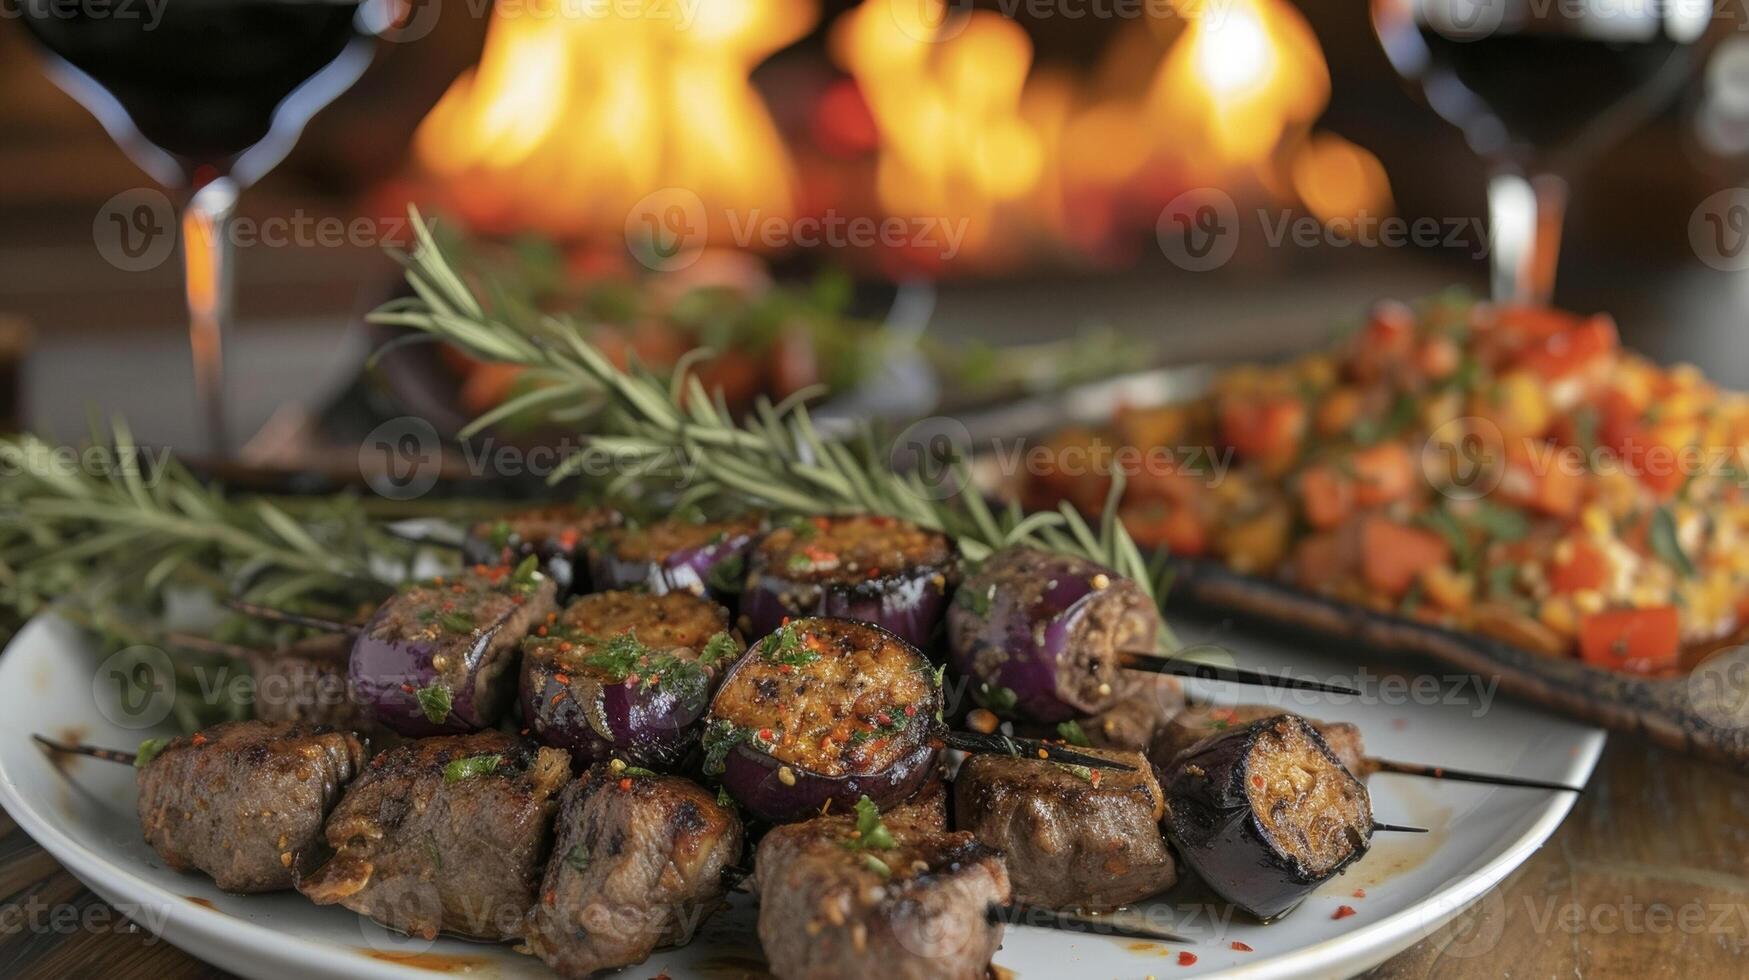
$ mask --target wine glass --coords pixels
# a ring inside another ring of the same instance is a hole
[[[125,153],[158,183],[185,195],[180,221],[195,381],[210,453],[221,457],[228,449],[223,395],[222,338],[231,310],[233,216],[239,193],[278,164],[290,150],[311,116],[356,82],[372,58],[376,37],[399,22],[402,0],[175,0],[157,5],[136,5],[133,16],[120,16],[109,5],[19,0],[21,20],[44,51],[48,75],[95,116]]]
[[[1575,0],[1372,0],[1372,20],[1383,49],[1399,74],[1418,85],[1431,108],[1462,130],[1471,148],[1489,164],[1488,202],[1493,293],[1495,300],[1545,304],[1551,299],[1567,191],[1567,176],[1667,103],[1693,71],[1697,49],[1710,17],[1710,0],[1614,0],[1608,4]]]

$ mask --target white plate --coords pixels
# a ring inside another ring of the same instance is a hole
[[[84,758],[57,768],[29,738],[32,731],[126,749],[164,727],[142,728],[116,702],[117,683],[81,635],[60,619],[40,618],[25,627],[0,659],[0,801],[21,827],[92,889],[145,927],[196,956],[244,976],[428,977],[435,970],[490,976],[549,976],[541,964],[510,949],[445,939],[430,944],[393,935],[338,907],[315,908],[293,893],[246,897],[225,895],[203,878],[167,870],[139,837],[131,769]],[[1368,856],[1280,922],[1265,926],[1208,912],[1222,907],[1187,886],[1137,912],[1196,940],[1193,946],[1168,946],[1031,928],[1010,928],[995,963],[1022,980],[1046,977],[1336,976],[1362,971],[1431,933],[1518,866],[1550,835],[1572,805],[1571,795],[1381,776],[1371,782],[1377,819],[1430,827],[1426,836],[1380,835]],[[1317,696],[1283,702],[1309,716],[1357,721],[1378,756],[1580,783],[1588,778],[1605,739],[1600,731],[1514,703],[1485,699],[1474,685],[1453,694],[1454,679],[1412,698],[1390,697],[1374,676],[1365,703]],[[737,895],[733,910],[713,917],[690,947],[659,954],[627,976],[734,977],[763,974],[750,899]],[[1331,677],[1352,671],[1335,650],[1308,652],[1246,633],[1183,629],[1195,638],[1214,638],[1243,651],[1239,662]],[[1184,950],[1198,957],[1191,967],[1177,964]],[[1355,915],[1333,918],[1341,905],[1353,906]]]

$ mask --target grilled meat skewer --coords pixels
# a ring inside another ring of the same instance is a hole
[[[148,740],[137,754],[79,746],[63,746],[37,735],[38,741],[53,748],[137,766],[138,813],[145,840],[168,866],[179,871],[197,870],[208,875],[221,890],[243,894],[289,889],[294,885],[293,855],[320,839],[324,822],[345,789],[364,767],[367,748],[357,736],[325,726],[251,720],[224,723],[168,740]]]
[[[575,977],[643,962],[655,948],[684,944],[719,905],[728,887],[724,873],[742,853],[742,826],[734,808],[719,805],[711,793],[687,779],[605,764],[592,767],[568,785],[560,797],[555,844],[539,890],[540,897],[527,914],[525,938],[532,951],[562,976]]]
[[[322,833],[331,856],[303,855],[299,867],[321,864],[298,878],[297,889],[316,904],[340,904],[395,930],[430,939],[443,932],[493,941],[519,937],[548,853],[558,796],[570,775],[568,755],[497,731],[421,739],[379,754],[336,806]]]

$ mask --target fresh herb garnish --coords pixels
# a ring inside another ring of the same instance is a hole
[[[1652,513],[1648,542],[1655,555],[1685,578],[1693,578],[1697,570],[1681,545],[1676,521],[1669,508],[1661,506]]]
[[[855,833],[842,843],[847,849],[856,850],[890,849],[896,846],[896,842],[888,828],[882,822],[879,808],[865,795],[859,799],[854,808],[856,813]]]
[[[1081,747],[1091,747],[1091,743],[1076,719],[1072,719],[1058,724],[1056,729],[1059,736],[1071,745]]]
[[[471,633],[475,628],[476,624],[473,614],[459,610],[451,610],[440,613],[438,618],[441,626],[447,631],[458,633]]]
[[[707,726],[701,737],[701,745],[704,752],[702,771],[708,775],[720,775],[724,771],[727,755],[735,746],[748,739],[752,734],[750,729],[742,728],[725,719],[715,719]]]
[[[1510,598],[1514,593],[1514,586],[1520,572],[1520,567],[1515,563],[1508,562],[1495,565],[1489,569],[1487,575],[1488,591],[1491,596],[1498,598]]]
[[[999,685],[992,685],[984,681],[973,692],[974,698],[981,706],[998,714],[1008,714],[1013,712],[1018,702],[1018,696],[1012,689]]]
[[[759,653],[764,662],[776,665],[785,665],[795,668],[804,667],[820,659],[821,654],[809,648],[802,643],[800,631],[792,624],[786,624],[761,641]]]
[[[776,528],[790,530],[798,540],[807,540],[817,535],[819,529],[808,517],[797,514],[785,514],[774,519],[773,523]]]
[[[658,773],[649,769],[630,765],[626,765],[617,770],[622,774],[626,776],[645,778],[655,777],[659,775]]]
[[[861,857],[866,868],[884,878],[890,878],[892,874],[891,868],[885,862],[871,854],[865,854]]]
[[[142,769],[152,762],[168,743],[172,740],[168,738],[149,738],[142,741],[139,745],[133,765],[137,769]]]
[[[855,746],[868,741],[893,737],[907,730],[915,719],[898,709],[889,709],[876,716],[870,728],[857,730],[851,733],[848,740],[848,745]]]
[[[539,557],[531,553],[523,559],[516,567],[511,576],[511,586],[513,590],[525,594],[531,593],[537,588],[541,578]]]
[[[652,651],[639,640],[634,630],[613,637],[595,648],[584,661],[587,666],[597,669],[614,681],[623,681]]]
[[[1505,541],[1517,541],[1523,539],[1529,531],[1529,522],[1524,513],[1516,508],[1497,505],[1484,501],[1479,503],[1471,519],[1474,524],[1481,529],[1490,540]]]
[[[736,553],[717,562],[710,567],[707,577],[706,585],[714,592],[725,594],[739,593],[744,587],[745,560],[742,554]]]
[[[1062,763],[1053,763],[1053,764],[1075,776],[1089,783],[1093,782],[1093,770],[1086,766],[1076,764]]]
[[[498,769],[504,760],[501,754],[486,754],[455,759],[446,764],[443,770],[443,778],[446,783],[453,783],[477,776],[490,775]]]
[[[498,520],[491,528],[488,534],[488,539],[494,549],[501,550],[509,546],[515,535],[512,525],[506,520]]]
[[[725,787],[718,786],[716,801],[719,807],[732,808],[736,805],[734,799],[729,794]]]
[[[699,654],[698,661],[703,665],[712,666],[720,662],[736,659],[740,652],[740,647],[728,632],[718,632],[707,641]]]
[[[428,686],[416,689],[414,693],[423,715],[434,724],[442,723],[448,716],[452,708],[452,693],[444,682],[438,681]]]

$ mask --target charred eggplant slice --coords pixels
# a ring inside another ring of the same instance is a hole
[[[1124,906],[1163,891],[1176,883],[1176,867],[1159,828],[1165,800],[1155,776],[1138,753],[1091,749],[1087,752],[1135,767],[1133,771],[1104,770],[1001,755],[973,755],[964,760],[954,784],[956,825],[1006,856],[1016,901],[1045,908],[1103,910]]]
[[[817,615],[870,622],[925,650],[930,647],[946,607],[948,590],[955,573],[953,546],[943,535],[897,519],[868,515],[793,519],[773,529],[753,551],[746,586],[740,605],[742,629],[750,636],[765,635],[777,629],[785,620]]]
[[[514,569],[507,566],[479,566],[454,578],[439,578],[409,586],[384,602],[354,642],[348,669],[349,684],[377,721],[396,732],[411,737],[478,730],[494,725],[514,698],[517,680],[516,661],[520,639],[556,609],[555,585],[529,557]]]
[[[554,849],[540,888],[540,899],[528,913],[526,939],[532,951],[563,977],[585,977],[600,971],[643,962],[657,947],[685,944],[720,903],[725,892],[723,871],[739,860],[743,828],[734,807],[718,804],[713,793],[684,778],[656,775],[623,767],[597,765],[572,782],[561,796]]]
[[[532,733],[544,743],[566,749],[582,766],[616,757],[641,766],[668,769],[677,765],[697,742],[699,728],[717,678],[742,653],[742,644],[730,633],[727,610],[710,601],[682,591],[660,595],[638,592],[608,591],[580,597],[524,640],[521,685],[523,716]]]
[[[1178,755],[1204,739],[1217,736],[1232,729],[1282,714],[1281,709],[1264,705],[1238,705],[1232,706],[1198,705],[1184,709],[1157,730],[1148,750],[1149,760],[1155,767],[1169,768]],[[1329,723],[1306,719],[1319,734],[1344,767],[1356,776],[1364,778],[1367,774],[1364,744],[1358,727],[1348,722]]]
[[[463,561],[470,565],[516,565],[531,554],[536,557],[543,572],[554,580],[560,596],[582,593],[591,588],[585,562],[586,545],[592,536],[605,529],[617,526],[621,520],[619,513],[609,508],[587,508],[570,505],[557,505],[522,511],[474,524],[463,537]]]
[[[1367,789],[1340,762],[1310,724],[1293,715],[1276,715],[1199,742],[1176,759],[1163,779],[1167,800],[1166,830],[1181,859],[1217,894],[1257,918],[1268,921],[1292,910],[1312,891],[1364,855],[1370,846],[1373,820]]]
[[[590,577],[596,590],[641,588],[655,594],[679,591],[725,598],[741,591],[747,555],[763,526],[757,516],[724,521],[694,521],[676,517],[635,528],[623,528],[600,534],[589,550]]]
[[[1025,548],[1008,548],[993,555],[960,586],[948,615],[948,635],[954,672],[974,681],[973,693],[984,706],[1007,717],[1040,722],[1060,722],[1106,710],[1116,702],[1123,687],[1119,655],[1124,650],[1153,649],[1161,625],[1157,609],[1137,584],[1087,560]]]
[[[730,670],[712,702],[703,739],[706,775],[717,779],[750,814],[775,824],[800,818],[827,808],[844,809],[865,795],[884,810],[909,798],[935,771],[940,748],[935,736],[942,700],[939,677],[915,646],[872,624],[843,619],[811,618],[791,622],[758,642]]]
[[[552,821],[559,793],[571,775],[567,755],[497,731],[415,740],[377,756],[335,809],[323,832],[332,855],[298,881],[297,889],[316,904],[338,904],[396,930],[426,939],[443,932],[493,941],[519,937],[551,845]]]

